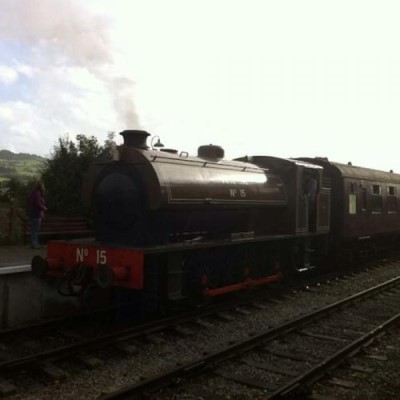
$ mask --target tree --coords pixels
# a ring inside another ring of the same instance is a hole
[[[100,157],[105,157],[114,138],[113,134],[109,134],[108,139],[102,147],[94,136],[76,135],[76,143],[67,135],[58,139],[58,143],[54,147],[51,157],[47,161],[43,170],[42,177],[46,190],[46,201],[49,211],[54,214],[63,215],[80,215],[83,211],[81,201],[81,191],[84,174],[91,163]]]
[[[21,207],[25,207],[26,205],[28,195],[34,184],[34,180],[24,181],[17,178],[13,177],[10,179],[0,183],[0,201],[5,203],[10,204]]]

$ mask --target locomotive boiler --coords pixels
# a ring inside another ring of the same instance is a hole
[[[222,147],[210,145],[199,147],[198,157],[189,157],[187,153],[178,154],[170,149],[158,151],[148,148],[146,140],[149,135],[146,131],[129,130],[121,133],[124,138],[124,144],[119,148],[119,162],[93,164],[85,180],[84,189],[85,205],[93,208],[97,240],[101,243],[131,245],[154,245],[202,237],[215,239],[244,234],[252,234],[257,228],[271,234],[280,228],[278,223],[288,201],[285,185],[278,175],[249,163],[223,160],[224,154]],[[263,218],[269,219],[269,223],[260,228],[257,223],[261,213]]]

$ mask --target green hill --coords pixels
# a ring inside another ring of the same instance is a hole
[[[45,161],[47,160],[40,156],[32,154],[22,153],[14,153],[8,150],[0,150],[0,181],[9,180],[7,179],[16,178],[25,181],[36,177],[40,175]]]

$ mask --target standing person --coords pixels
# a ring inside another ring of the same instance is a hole
[[[44,186],[42,182],[38,182],[30,194],[28,201],[29,213],[31,224],[31,247],[35,249],[39,249],[38,237],[38,233],[40,229],[42,220],[44,216],[44,212],[48,209],[45,205],[44,194]]]

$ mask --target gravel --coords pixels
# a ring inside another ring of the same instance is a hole
[[[314,393],[332,397],[343,400],[396,400],[400,398],[399,392],[400,392],[399,370],[400,364],[400,329],[397,327],[384,336],[378,341],[366,349],[366,352],[359,354],[351,360],[351,363],[372,369],[372,372],[358,372],[345,367],[339,368],[333,371],[329,379],[325,379],[316,384],[314,388]],[[347,388],[331,384],[332,378],[353,382],[358,385],[353,388]],[[367,357],[371,355],[384,356],[388,360],[378,360]]]
[[[208,320],[213,326],[208,329],[198,327],[193,337],[180,338],[167,334],[160,335],[163,339],[160,344],[148,343],[134,343],[140,350],[139,354],[130,356],[119,356],[109,349],[98,350],[94,355],[104,361],[104,365],[94,370],[87,370],[76,366],[66,367],[71,376],[64,382],[55,382],[46,386],[33,384],[27,380],[21,379],[18,393],[9,399],[40,400],[55,399],[59,400],[96,399],[102,394],[128,384],[138,382],[141,377],[148,377],[175,366],[177,361],[183,363],[199,358],[203,352],[217,351],[230,342],[247,338],[249,332],[257,333],[331,303],[400,275],[400,261],[393,263],[383,263],[379,267],[371,269],[366,273],[351,276],[344,280],[323,284],[311,290],[298,290],[288,293],[283,302],[268,302],[265,309],[252,309],[252,313],[248,316],[231,313],[235,317],[232,321]],[[214,399],[250,399],[265,398],[265,391],[253,389],[239,384],[226,383],[224,379],[213,376],[200,378],[204,381],[200,389],[204,392],[211,391]],[[198,384],[193,384],[197,391],[177,389],[175,393],[167,392],[163,398],[190,399],[208,399],[207,395],[201,395]],[[400,355],[397,350],[399,343],[395,341],[397,347],[392,352],[393,359],[397,360],[397,371],[400,364]],[[351,399],[379,399],[378,397],[347,397]],[[263,362],[274,361],[273,356],[265,356]],[[290,368],[296,367],[296,363],[291,361]],[[391,374],[389,370],[385,376],[389,378]],[[386,399],[396,399],[396,397],[386,397]],[[388,365],[393,366],[391,361]]]

